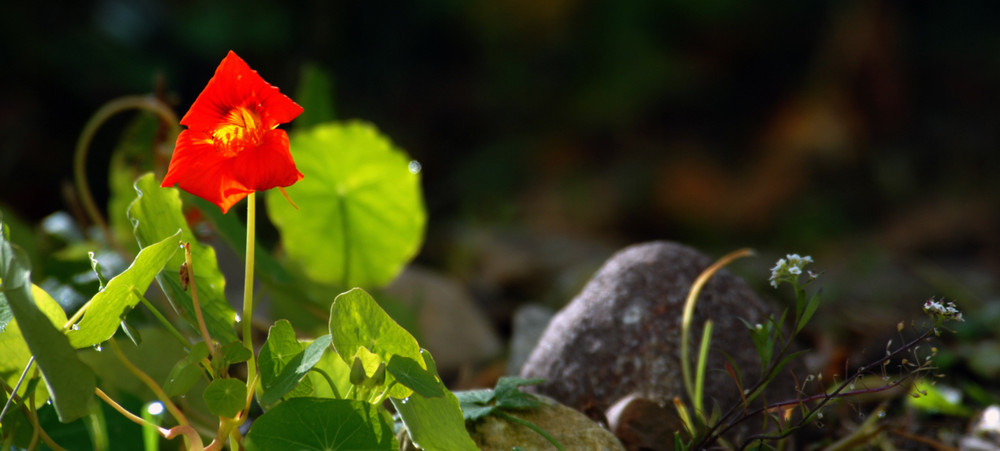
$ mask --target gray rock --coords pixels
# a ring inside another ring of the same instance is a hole
[[[521,372],[521,377],[547,379],[546,383],[532,388],[595,418],[602,418],[609,407],[627,396],[638,397],[669,408],[673,398],[684,394],[680,363],[680,335],[683,305],[692,281],[715,260],[688,247],[669,242],[653,242],[627,247],[608,260],[578,296],[555,316]],[[766,306],[741,279],[722,269],[702,289],[694,317],[692,346],[697,346],[703,325],[710,317],[715,324],[706,380],[706,408],[711,409],[714,401],[726,409],[739,401],[739,390],[725,370],[726,354],[730,355],[746,380],[760,374],[759,360],[741,318],[753,323],[761,322],[769,312]]]

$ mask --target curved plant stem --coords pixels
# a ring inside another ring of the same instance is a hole
[[[252,385],[256,378],[256,363],[252,338],[253,282],[253,276],[255,257],[255,223],[256,211],[255,204],[256,192],[251,192],[247,197],[247,227],[246,256],[242,324],[244,345],[251,353],[247,365],[247,388],[252,400],[253,389]]]
[[[38,419],[37,412],[34,401],[34,397],[29,397],[29,403],[30,407],[28,416],[31,423],[37,436],[40,436],[41,440],[48,446],[55,451],[68,451],[56,443],[45,431],[41,426]],[[37,440],[33,437],[33,443]]]
[[[317,373],[321,375],[325,379],[327,383],[330,387],[333,393],[335,399],[345,399],[340,394],[338,389],[335,384],[332,380],[328,373],[321,369],[316,367],[314,367],[309,370]]]
[[[150,388],[157,397],[181,425],[189,425],[188,420],[167,395],[161,387],[149,376],[127,359],[123,353],[115,340],[109,340],[112,349],[125,368],[143,382],[149,388]]]
[[[698,296],[702,288],[715,273],[734,260],[740,258],[752,255],[754,251],[745,248],[730,253],[724,256],[703,271],[692,284],[685,302],[682,319],[681,350],[681,365],[683,381],[694,408],[694,416],[704,419],[704,411],[702,407],[702,400],[694,382],[691,368],[690,349],[690,335],[694,311]],[[702,365],[708,362],[698,362]]]
[[[195,276],[192,259],[191,247],[189,241],[183,244],[185,255],[186,270],[190,286],[190,290],[193,303],[193,307],[199,328],[201,334],[212,356],[213,360],[216,358],[216,348],[207,329],[200,304],[196,287]]]
[[[560,451],[566,451],[563,447],[555,438],[535,424],[526,420],[510,415],[498,409],[494,409],[491,413],[508,421],[527,427],[531,429],[542,436],[556,447]]]
[[[84,209],[90,219],[100,227],[109,243],[119,251],[120,246],[115,240],[105,219],[97,207],[87,181],[85,162],[90,143],[100,126],[115,114],[132,109],[146,110],[157,114],[161,120],[170,126],[172,135],[179,135],[180,129],[177,117],[171,108],[161,101],[151,96],[126,96],[114,100],[101,107],[86,123],[77,142],[74,157],[74,175],[76,188]]]
[[[109,405],[124,416],[131,421],[141,425],[144,427],[152,428],[158,432],[161,436],[166,437],[168,434],[169,430],[154,424],[130,412],[111,398],[99,388],[95,388],[95,392],[99,398]]]

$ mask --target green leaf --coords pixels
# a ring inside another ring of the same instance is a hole
[[[412,359],[398,355],[393,355],[385,369],[401,384],[412,389],[421,396],[429,398],[442,396],[444,393],[441,388],[441,385],[434,374],[423,368],[417,362]]]
[[[741,318],[739,318],[749,330],[751,337],[753,343],[761,361],[761,367],[763,372],[770,364],[773,352],[773,340],[771,333],[773,326],[773,316],[768,318],[764,323],[760,323],[760,328]]]
[[[13,314],[10,309],[9,305],[5,297],[1,291],[0,293],[0,334],[2,334],[12,319],[13,321]]]
[[[200,361],[208,356],[210,352],[207,346],[204,342],[197,342],[191,348],[188,354],[174,365],[167,377],[166,381],[163,385],[164,390],[168,396],[176,396],[188,393],[203,375],[200,365]]]
[[[221,348],[221,358],[225,365],[226,366],[237,363],[244,362],[250,359],[252,355],[251,351],[245,347],[242,342],[237,341],[235,342],[231,342]]]
[[[343,286],[381,286],[391,281],[420,248],[427,218],[421,194],[419,171],[410,171],[410,159],[405,153],[397,149],[371,125],[359,122],[321,124],[311,129],[293,134],[291,144],[298,169],[306,176],[303,180],[287,188],[287,193],[299,205],[300,211],[293,208],[277,190],[267,193],[268,215],[281,233],[282,243],[289,257],[300,264],[304,273],[315,281]]]
[[[6,330],[0,333],[0,364],[0,377],[4,377],[8,385],[12,387],[16,384],[31,357],[31,352],[22,336],[20,327],[15,319],[8,323]],[[48,318],[54,327],[61,328],[66,324],[67,318],[61,306],[47,293],[36,285],[32,285],[32,296],[38,309]],[[36,406],[42,406],[48,398],[48,393],[45,387],[40,387],[34,394]],[[27,383],[23,383],[18,392],[20,397],[27,393]]]
[[[33,297],[29,263],[24,253],[4,237],[0,237],[0,285],[25,342],[41,372],[60,420],[67,423],[90,413],[96,385],[96,378],[92,370],[78,359],[75,351],[67,338],[38,307]],[[11,332],[9,327],[5,334]]]
[[[176,364],[168,376],[166,381],[163,385],[163,389],[167,395],[172,397],[187,394],[194,386],[203,374],[198,364],[189,362],[182,360]]]
[[[133,290],[143,294],[169,259],[177,252],[180,242],[180,232],[176,230],[173,235],[146,247],[138,254],[130,267],[109,281],[105,289],[99,292],[88,302],[86,312],[77,327],[67,333],[71,344],[78,349],[99,344],[112,336],[126,315],[139,301]]]
[[[328,352],[323,354],[320,360],[309,373],[307,377],[311,382],[314,389],[311,396],[322,398],[330,398],[341,399],[350,389],[351,385],[349,379],[350,368],[343,361],[337,353],[333,352]]]
[[[281,371],[271,382],[270,387],[266,387],[260,401],[264,406],[272,404],[296,387],[305,376],[319,361],[326,349],[330,346],[331,340],[330,335],[325,335],[318,338],[311,343],[301,352],[295,355],[284,367]]]
[[[299,342],[291,325],[288,321],[283,319],[277,321],[269,330],[268,336],[259,353],[258,364],[260,370],[261,386],[266,390],[271,387],[284,368],[294,357],[305,349],[306,345]]]
[[[820,304],[819,299],[819,292],[815,292],[809,300],[802,314],[795,332],[796,334],[803,329],[815,312]]]
[[[499,379],[494,390],[494,395],[498,406],[505,409],[513,409],[534,408],[541,404],[537,397],[519,390],[519,387],[529,385],[535,385],[543,383],[546,380],[538,378],[527,379],[516,377],[506,376]]]
[[[142,248],[176,233],[180,228],[182,241],[191,243],[192,260],[198,296],[207,328],[213,339],[226,343],[238,340],[233,327],[236,314],[224,296],[225,280],[218,268],[214,248],[198,243],[187,224],[182,212],[179,191],[174,188],[161,188],[152,174],[145,174],[134,183],[138,196],[129,208],[128,215],[134,226],[134,233]],[[178,252],[165,266],[164,271],[156,277],[157,281],[175,307],[183,309],[190,325],[196,330],[197,326],[190,294],[182,289],[177,273],[184,258],[183,252]]]
[[[103,270],[100,263],[96,257],[96,254],[91,250],[88,254],[91,263],[91,267],[95,274],[99,282],[99,291],[104,289],[108,282],[103,274]]]
[[[492,413],[497,409],[527,409],[536,407],[541,404],[536,396],[519,391],[520,386],[540,384],[545,379],[527,379],[516,377],[501,377],[494,389],[486,389],[457,392],[456,395],[460,403],[463,414],[466,420],[476,421]]]
[[[296,130],[312,127],[324,122],[331,121],[335,118],[333,99],[332,78],[327,70],[314,63],[308,63],[303,65],[298,87],[295,97],[303,108],[303,112],[294,122]]]
[[[398,450],[398,443],[393,434],[393,427],[380,412],[381,408],[361,401],[308,398],[293,398],[279,404],[265,413],[254,422],[246,437],[245,443],[247,451],[310,451],[347,450]]]
[[[379,357],[383,363],[389,362],[394,354],[423,363],[419,344],[405,329],[400,326],[382,309],[368,293],[361,289],[356,288],[337,296],[332,305],[329,324],[333,346],[345,363],[351,364],[362,347]],[[409,396],[412,390],[402,385],[396,385],[389,392],[390,397],[403,398]],[[375,369],[366,362],[365,370],[370,374]],[[389,385],[395,378],[389,374],[384,384]]]
[[[390,398],[403,423],[413,443],[421,449],[435,451],[439,450],[446,451],[477,450],[476,446],[465,427],[465,418],[457,397],[446,389],[442,383],[435,378],[436,386],[444,395],[430,398],[422,396],[417,392],[405,399]],[[435,368],[429,352],[421,350],[425,363],[431,371]]]
[[[234,418],[245,406],[247,393],[246,384],[236,379],[229,378],[213,380],[206,388],[203,393],[203,397],[209,409],[213,415],[230,418]]]

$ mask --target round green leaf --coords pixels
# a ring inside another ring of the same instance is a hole
[[[293,208],[278,190],[272,190],[266,197],[269,216],[281,233],[281,240],[289,256],[300,263],[305,274],[316,281],[344,286],[379,286],[390,282],[419,249],[426,222],[419,173],[407,155],[369,124],[357,122],[323,124],[291,136],[291,146],[296,165],[305,178],[287,189],[287,193],[300,209]]]
[[[380,412],[380,408],[361,401],[311,398],[292,398],[269,410],[254,422],[246,437],[245,444],[248,451],[262,450],[271,451],[382,450],[396,450],[399,446],[393,434],[393,427]]]
[[[229,418],[233,418],[241,411],[245,404],[247,395],[246,386],[238,379],[217,379],[212,381],[205,389],[203,393],[203,397],[209,409],[213,415],[221,416]]]
[[[330,331],[334,348],[346,364],[352,364],[356,356],[360,357],[364,364],[366,376],[372,374],[380,363],[387,364],[395,354],[422,363],[419,345],[414,337],[391,318],[365,290],[356,288],[338,295],[331,306],[330,321]],[[411,394],[412,390],[404,385],[394,385],[389,392],[390,397],[405,398]],[[390,374],[383,383],[386,387],[396,379]],[[368,357],[369,353],[378,357],[374,359]]]

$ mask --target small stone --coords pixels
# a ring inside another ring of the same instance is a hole
[[[621,399],[609,408],[606,414],[610,430],[617,436],[627,451],[663,449],[665,444],[672,444],[675,432],[684,427],[673,406],[664,406],[652,401],[645,399],[638,395],[632,394]]]
[[[681,368],[681,326],[684,303],[692,283],[714,260],[688,247],[670,242],[652,242],[629,247],[614,255],[594,276],[579,295],[554,317],[521,372],[521,377],[547,379],[544,384],[526,388],[550,396],[599,420],[612,405],[626,397],[639,398],[649,401],[642,410],[653,405],[670,407],[661,410],[675,416],[671,402],[675,396],[685,397]],[[754,324],[764,321],[769,310],[744,281],[722,269],[702,288],[693,320],[691,352],[695,357],[705,321],[711,319],[714,325],[705,384],[705,407],[710,410],[715,403],[725,409],[740,402],[739,388],[724,369],[729,355],[745,379],[751,380],[760,373],[760,362],[742,319]],[[670,420],[667,415],[656,420],[662,422]]]
[[[504,412],[507,414],[532,423],[552,436],[567,450],[624,451],[622,445],[613,434],[578,411],[563,405],[545,396],[538,396],[542,403],[538,408]],[[494,415],[490,415],[467,426],[471,436],[482,451],[509,451],[515,446],[525,450],[556,450],[554,445],[537,432],[523,425],[512,422]]]

